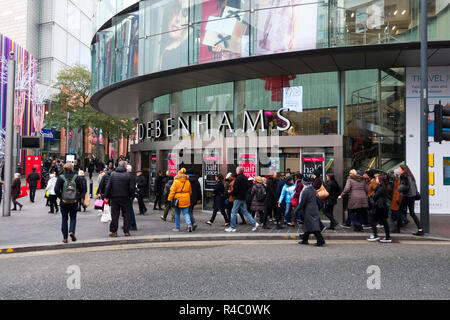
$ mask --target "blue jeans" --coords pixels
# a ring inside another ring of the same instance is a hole
[[[365,221],[364,220],[364,212],[367,216],[367,209],[348,209],[348,213],[349,217],[352,222],[354,227],[357,228],[362,227]]]
[[[238,200],[236,199],[233,204],[233,206],[231,216],[231,229],[236,229],[238,211],[241,209],[241,211],[244,215],[250,222],[253,226],[256,226],[256,222],[248,211],[247,209],[247,205],[245,200]]]
[[[30,187],[32,186],[29,187],[30,191],[30,199],[33,203],[35,200],[35,198],[37,187]]]
[[[135,199],[130,199],[130,225],[132,229],[137,229],[136,220],[133,206],[134,200]]]
[[[175,219],[176,229],[180,229],[180,213],[181,211],[184,216],[185,220],[188,227],[193,225],[192,224],[190,218],[189,211],[189,207],[183,208],[176,207],[175,210]]]
[[[286,223],[290,223],[291,221],[291,217],[290,213],[291,209],[291,203],[285,203],[285,211],[284,220]]]
[[[60,207],[62,218],[62,225],[61,230],[63,235],[63,239],[68,239],[68,232],[75,233],[76,229],[76,225],[77,215],[78,205],[77,203],[73,204],[65,204],[61,201]],[[70,227],[68,231],[68,222],[70,216]]]

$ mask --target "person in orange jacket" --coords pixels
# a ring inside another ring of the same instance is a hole
[[[182,168],[178,173],[174,180],[168,197],[168,201],[172,202],[172,206],[175,210],[175,220],[176,228],[172,230],[175,232],[180,232],[180,213],[182,212],[185,218],[188,230],[188,232],[192,232],[193,229],[189,213],[190,201],[192,193],[192,188],[187,175],[186,174],[186,169]],[[178,201],[178,205],[175,205],[174,201]]]

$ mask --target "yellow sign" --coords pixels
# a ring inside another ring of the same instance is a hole
[[[429,189],[429,194],[430,196],[434,196],[435,194],[435,189]]]
[[[428,157],[429,161],[429,167],[433,168],[434,166],[434,154],[429,154],[429,159]]]
[[[429,172],[429,185],[433,186],[435,185],[434,176],[434,172]]]

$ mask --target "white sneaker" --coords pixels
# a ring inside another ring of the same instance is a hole
[[[385,226],[378,224],[376,227],[379,229],[383,228]]]
[[[231,227],[226,229],[225,230],[225,231],[231,233],[232,232],[236,232],[236,229],[232,229]]]
[[[260,225],[261,224],[256,223],[255,227],[251,230],[254,232],[257,230]]]
[[[390,239],[384,238],[379,241],[382,243],[392,243],[392,240]]]
[[[370,242],[375,242],[380,240],[380,238],[378,237],[374,237],[376,236],[372,235],[366,240]]]

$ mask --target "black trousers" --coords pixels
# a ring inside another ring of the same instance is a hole
[[[316,231],[318,232],[305,232],[301,237],[303,241],[304,244],[308,243],[309,238],[311,234],[314,234],[317,240],[317,244],[325,244],[325,241],[320,231]]]
[[[31,186],[29,187],[30,191],[30,198],[31,202],[34,202],[35,200],[35,198],[37,187],[33,186],[33,187]]]
[[[128,233],[130,230],[130,198],[116,198],[111,200],[111,214],[112,220],[110,226],[110,232],[117,233],[119,225],[119,219],[122,212],[124,220],[124,233]]]
[[[138,202],[139,208],[139,212],[142,214],[148,211],[147,210],[147,209],[144,202],[144,194],[139,193]]]
[[[264,216],[263,224],[265,224],[267,223],[267,219],[274,216],[278,224],[281,222],[281,212],[277,205],[277,203],[266,203],[266,206]]]
[[[230,223],[230,218],[227,214],[225,210],[226,209],[214,209],[213,212],[212,216],[210,220],[211,223],[214,223],[217,216],[217,213],[220,211],[222,215],[223,216],[226,223]]]
[[[402,212],[406,212],[407,208],[409,209],[409,212],[415,223],[418,229],[422,229],[422,226],[420,222],[415,213],[415,201],[416,201],[414,197],[404,197],[401,203],[399,211]],[[400,229],[401,221],[401,219],[398,219],[397,223],[399,224],[397,226],[399,230]]]
[[[57,212],[59,211],[57,201],[57,196],[55,195],[49,195],[49,199],[48,197],[49,202],[50,210],[52,213],[56,211]]]
[[[154,206],[154,210],[156,210],[158,205],[158,207],[161,211],[162,209],[161,205],[162,199],[162,194],[157,194],[159,193],[155,194],[156,200],[155,198]]]
[[[376,209],[374,208],[371,214],[369,214],[369,218],[371,223],[373,233],[375,237],[378,237],[378,233],[377,226],[378,222],[381,220],[385,230],[386,238],[390,239],[390,228],[386,216],[387,218],[387,213],[381,213]]]
[[[328,218],[329,218],[331,223],[330,225],[330,229],[334,229],[338,224],[338,223],[334,217],[334,213],[333,213],[335,205],[329,205],[325,204],[323,211],[324,215]]]

